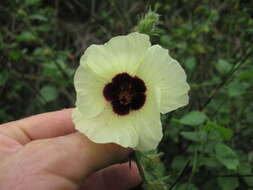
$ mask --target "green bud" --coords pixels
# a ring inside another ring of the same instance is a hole
[[[138,32],[143,33],[150,35],[157,35],[158,33],[157,27],[156,26],[160,23],[159,20],[159,14],[158,14],[150,9],[144,16],[140,18],[138,23],[134,30]]]

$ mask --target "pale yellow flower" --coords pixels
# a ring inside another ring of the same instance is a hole
[[[116,143],[124,147],[130,147],[137,150],[144,151],[155,149],[162,138],[162,130],[160,118],[160,113],[166,113],[188,104],[188,94],[189,86],[186,81],[186,76],[184,71],[177,61],[170,57],[167,50],[157,45],[151,46],[150,41],[148,36],[140,33],[132,33],[125,36],[119,36],[112,38],[109,42],[102,45],[92,45],[88,47],[81,59],[80,64],[75,75],[74,82],[77,94],[76,108],[74,110],[72,116],[77,129],[84,134],[91,140],[97,143]]]

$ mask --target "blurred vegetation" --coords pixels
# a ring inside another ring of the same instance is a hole
[[[103,43],[115,35],[124,34],[137,30],[150,35],[153,43],[157,43],[170,50],[170,54],[182,64],[186,71],[191,88],[189,105],[182,109],[162,116],[164,127],[164,138],[158,149],[164,153],[161,157],[165,167],[159,165],[154,156],[154,162],[145,161],[147,166],[146,171],[154,169],[161,173],[166,172],[166,177],[157,181],[153,181],[149,189],[192,190],[244,190],[253,188],[253,176],[252,172],[253,162],[253,84],[253,1],[239,0],[202,0],[178,0],[122,1],[77,0],[69,1],[57,0],[53,1],[45,0],[0,0],[0,123],[6,122],[34,114],[74,106],[75,96],[73,85],[73,75],[79,63],[80,56],[89,45],[95,43]]]

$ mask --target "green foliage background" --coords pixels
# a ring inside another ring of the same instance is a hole
[[[157,43],[170,50],[170,54],[179,61],[186,71],[191,88],[190,95],[190,104],[184,108],[162,116],[165,135],[158,149],[165,153],[160,157],[165,165],[160,167],[156,158],[150,157],[151,162],[146,161],[146,171],[159,172],[165,177],[155,181],[152,177],[147,176],[150,184],[149,189],[198,190],[243,190],[253,188],[253,176],[252,172],[253,160],[253,84],[253,1],[239,0],[202,0],[161,0],[139,1],[131,0],[119,1],[79,0],[69,1],[57,0],[53,1],[45,0],[0,0],[0,122],[2,123],[38,113],[56,110],[74,106],[75,96],[73,85],[73,75],[78,65],[80,56],[89,45],[95,43],[103,43],[115,35],[124,34],[137,30],[151,35],[152,42]],[[148,12],[151,8],[155,12]]]

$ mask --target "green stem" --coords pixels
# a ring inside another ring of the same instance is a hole
[[[141,176],[144,183],[146,182],[145,174],[144,173],[144,169],[141,163],[141,152],[137,151],[134,151],[134,159],[136,163],[137,167],[139,171],[139,173]]]

